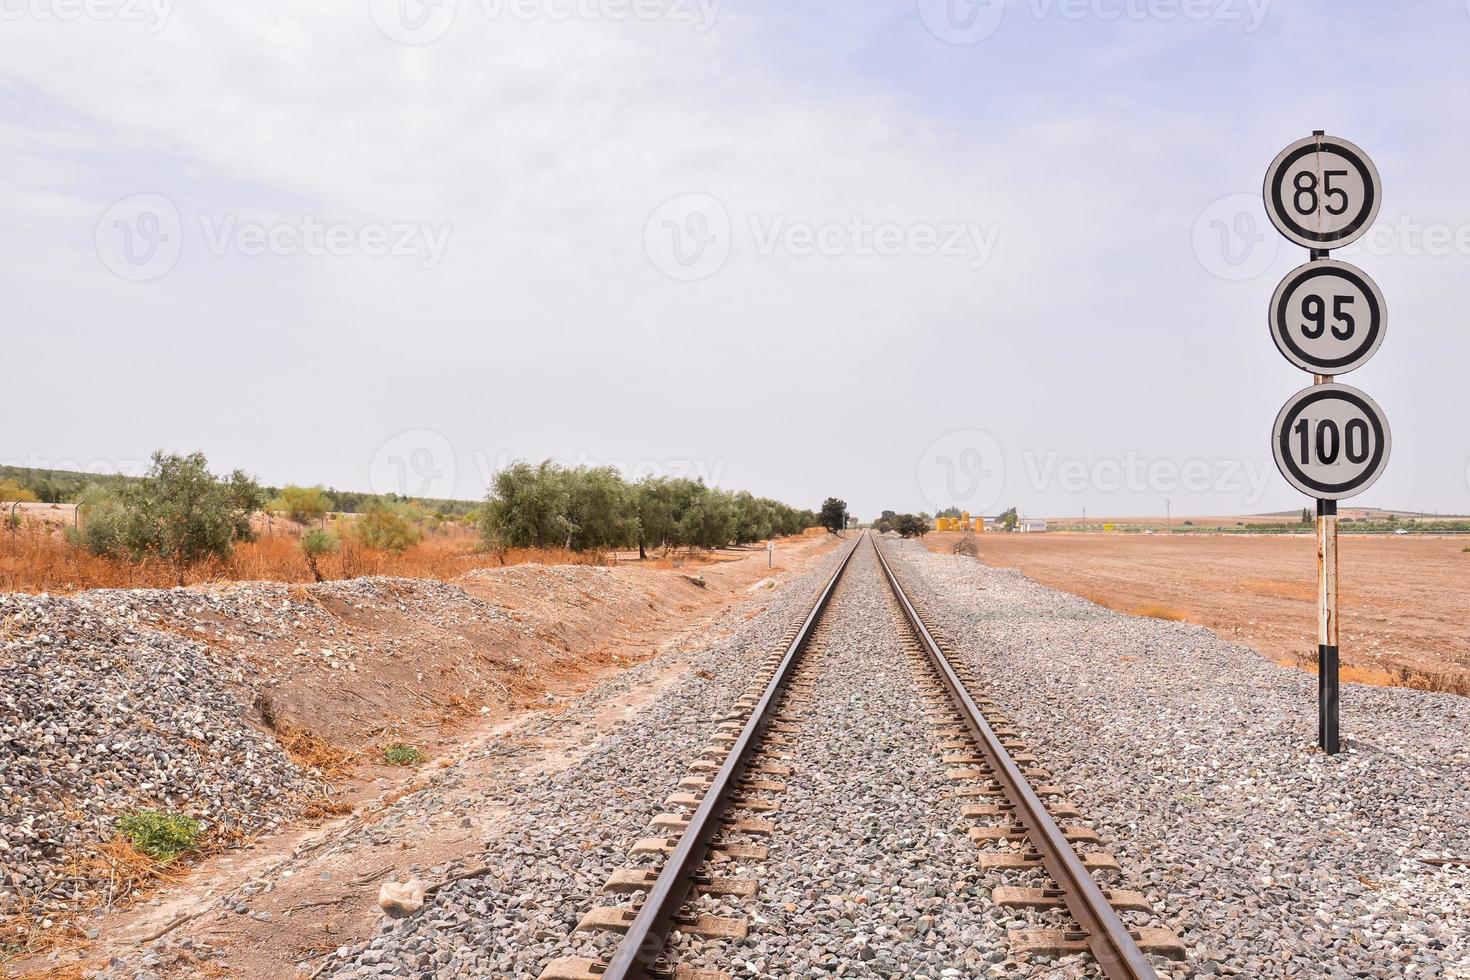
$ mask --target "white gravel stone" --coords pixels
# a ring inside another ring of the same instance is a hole
[[[48,596],[0,595],[0,848],[4,854],[4,874],[0,876],[0,919],[22,915],[34,925],[107,898],[105,872],[90,877],[67,866],[112,833],[115,819],[125,811],[147,807],[197,817],[206,831],[228,828],[251,834],[274,826],[289,813],[291,800],[311,787],[310,779],[287,759],[277,743],[242,720],[245,711],[205,645],[178,635],[135,625],[100,603]]]
[[[1182,976],[1433,978],[1470,977],[1470,868],[1425,865],[1420,858],[1470,853],[1470,700],[1451,695],[1347,684],[1342,689],[1344,753],[1331,759],[1316,750],[1316,680],[1195,626],[1123,615],[969,558],[934,555],[910,543],[886,545],[907,574],[906,585],[1015,721],[1040,756],[1192,952]]]

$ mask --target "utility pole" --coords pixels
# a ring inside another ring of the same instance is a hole
[[[1166,531],[1171,531],[1171,501],[1166,497]]]

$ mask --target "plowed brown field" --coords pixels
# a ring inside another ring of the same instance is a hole
[[[1252,647],[1282,663],[1309,666],[1316,660],[1315,538],[1309,535],[1146,535],[1056,533],[1028,534],[987,533],[978,539],[982,562],[1016,569],[1035,580],[1125,612],[1176,618],[1207,626],[1223,636]],[[1470,692],[1470,537],[1344,536],[1341,540],[1341,645],[1345,679]],[[934,551],[949,552],[958,534],[930,534],[924,541]]]

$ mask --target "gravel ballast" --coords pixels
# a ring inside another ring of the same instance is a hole
[[[788,751],[794,771],[780,800],[768,860],[748,870],[762,880],[757,899],[716,903],[702,897],[701,910],[750,918],[751,934],[744,942],[676,942],[675,962],[753,977],[865,977],[1018,976],[1029,970],[1009,958],[1008,927],[1025,921],[990,902],[991,881],[978,868],[976,852],[937,746],[938,739],[917,688],[915,671],[903,650],[894,605],[869,545],[862,543],[827,611],[822,639],[809,650],[805,676],[813,681],[813,703],[803,709],[802,731]]]
[[[288,760],[275,740],[247,724],[230,684],[242,681],[240,668],[228,669],[201,642],[134,624],[114,606],[58,597],[0,595],[0,857],[6,874],[0,880],[0,924],[14,941],[60,925],[65,915],[116,900],[105,866],[76,862],[113,834],[115,818],[130,810],[146,808],[197,817],[206,833],[225,831],[247,834],[268,829],[290,814],[290,799],[311,787],[308,777]]]
[[[1189,975],[1264,977],[1470,977],[1470,869],[1425,861],[1470,855],[1470,700],[1450,695],[1347,684],[1342,691],[1344,754],[1330,758],[1316,750],[1316,678],[1280,666],[1201,627],[1123,615],[970,558],[929,554],[914,543],[885,543],[909,591],[952,640],[952,655],[964,656],[1123,864],[1190,947]]]
[[[75,913],[115,907],[127,897],[97,850],[114,836],[118,817],[135,810],[154,810],[198,819],[204,848],[233,844],[282,826],[323,789],[319,773],[295,766],[265,727],[267,716],[290,700],[277,685],[283,675],[305,672],[328,678],[372,673],[402,649],[396,637],[348,627],[331,609],[352,611],[358,618],[414,617],[446,633],[487,624],[508,634],[525,631],[503,611],[447,583],[414,579],[368,578],[305,587],[281,583],[235,583],[172,589],[99,589],[68,596],[0,594],[0,944],[23,946],[62,932],[74,919],[87,936],[97,931]],[[486,666],[462,659],[455,665],[467,688]]]
[[[968,664],[1122,869],[1106,883],[1145,892],[1156,913],[1130,922],[1173,928],[1190,949],[1185,964],[1156,961],[1161,977],[1470,978],[1470,872],[1424,860],[1470,854],[1470,794],[1466,782],[1470,702],[1450,696],[1348,685],[1344,688],[1345,754],[1330,760],[1315,750],[1315,680],[1192,626],[1121,615],[968,558],[932,555],[913,544],[883,543],[892,562],[953,657]],[[652,862],[630,854],[712,733],[841,557],[834,553],[769,597],[759,616],[734,606],[710,630],[471,747],[371,821],[335,832],[314,854],[383,853],[449,822],[472,840],[463,859],[396,871],[432,884],[483,867],[437,891],[422,910],[305,964],[325,977],[536,977],[554,958],[608,956],[619,937],[575,930],[587,910],[630,900],[600,893],[614,869]],[[1096,977],[1090,957],[1017,957],[1006,937],[1015,928],[1064,925],[1064,913],[998,909],[990,899],[995,885],[1041,883],[982,872],[934,731],[874,558],[864,542],[835,598],[821,642],[801,674],[819,699],[800,709],[785,776],[767,859],[721,870],[760,883],[755,898],[698,898],[700,910],[749,920],[751,934],[740,942],[676,938],[675,961],[746,977]],[[274,887],[264,879],[204,910],[201,923],[255,913],[252,895]],[[100,976],[147,977],[174,940],[164,938]],[[490,783],[465,774],[486,769],[502,775]],[[288,862],[284,875],[310,867]]]
[[[505,811],[474,863],[490,867],[491,872],[447,885],[420,914],[401,920],[383,920],[381,933],[364,945],[339,949],[327,962],[323,975],[336,978],[397,977],[536,977],[552,959],[565,956],[596,956],[610,952],[616,937],[575,932],[577,923],[591,906],[611,902],[599,893],[613,869],[637,863],[627,852],[636,841],[650,835],[649,824],[685,772],[692,750],[705,744],[725,712],[833,567],[840,556],[834,552],[771,598],[761,615],[740,622],[733,635],[694,654],[686,672],[645,706],[605,732],[598,732],[590,719],[618,705],[631,689],[668,667],[669,658],[690,654],[674,648],[602,685],[558,715],[516,727],[514,737],[495,741],[483,750],[487,755],[514,754],[517,745],[536,739],[565,738],[584,728],[585,755],[550,778],[513,778],[491,798],[461,799],[455,795],[453,780],[399,802],[400,813],[368,829],[372,834],[389,840],[415,823],[417,814],[449,803],[472,810]]]

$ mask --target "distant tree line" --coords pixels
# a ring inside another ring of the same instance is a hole
[[[148,477],[117,474],[97,474],[75,471],[6,466],[0,466],[0,501],[21,500],[48,503],[79,503],[85,492],[100,487],[115,493]],[[443,519],[471,516],[478,506],[473,501],[405,497],[394,494],[383,495],[316,487],[326,504],[326,511],[334,513],[360,513],[380,504],[401,504],[413,501]],[[263,486],[262,491],[270,498],[279,498],[286,488]]]
[[[229,559],[237,542],[254,540],[253,516],[262,511],[288,519],[301,527],[301,547],[310,571],[320,580],[319,558],[339,549],[345,537],[366,548],[403,552],[449,517],[437,502],[361,494],[341,495],[322,487],[265,488],[242,470],[216,477],[202,454],[177,455],[158,451],[144,476],[100,478],[71,493],[72,473],[61,484],[77,505],[78,521],[68,532],[71,543],[104,557],[163,561],[176,569],[181,585],[188,567],[212,559]],[[478,522],[485,544],[491,547],[557,547],[583,551],[638,546],[641,555],[650,550],[684,547],[709,549],[798,533],[818,523],[818,514],[754,495],[711,488],[696,480],[651,478],[630,485],[613,468],[565,468],[548,461],[537,466],[521,462],[498,474],[483,508],[455,501],[457,516],[469,514]],[[0,499],[31,501],[40,495],[13,476],[0,477]],[[328,519],[345,503],[357,509],[353,520]]]
[[[714,549],[736,543],[751,543],[779,535],[791,535],[818,524],[818,515],[771,499],[709,487],[697,479],[651,477],[629,484],[613,467],[566,467],[549,460],[538,464],[519,462],[496,474],[481,516],[481,533],[488,547],[553,547],[579,551],[638,547],[641,557],[653,550],[680,548]]]
[[[180,455],[155,452],[145,475],[88,484],[76,496],[79,521],[67,531],[72,543],[97,555],[139,561],[158,560],[173,566],[182,585],[187,568],[206,560],[230,558],[236,543],[255,539],[252,516],[263,510],[279,513],[305,528],[325,521],[335,502],[330,492],[318,487],[286,486],[271,500],[267,489],[239,469],[227,476],[213,476],[202,453]],[[418,501],[359,495],[357,518],[344,526],[313,526],[303,532],[301,544],[308,566],[319,581],[319,557],[339,549],[343,533],[364,547],[400,553],[420,541],[425,527],[434,527],[441,518]]]

